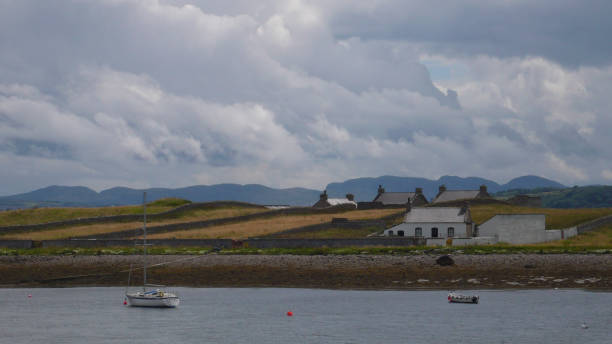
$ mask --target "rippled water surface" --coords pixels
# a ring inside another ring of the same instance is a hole
[[[183,300],[178,309],[147,309],[122,306],[124,288],[76,288],[50,289],[0,289],[0,342],[5,343],[281,343],[554,343],[612,343],[612,293],[569,290],[479,291],[481,303],[476,305],[446,303],[446,291],[355,291],[265,288],[261,289],[233,288],[174,288]],[[288,311],[294,312],[292,318],[286,315]],[[582,329],[583,320],[589,329]]]

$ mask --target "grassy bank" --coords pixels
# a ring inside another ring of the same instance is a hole
[[[84,218],[112,216],[121,215],[137,215],[143,213],[143,207],[141,206],[126,206],[86,208],[73,208],[69,207],[59,208],[42,208],[28,209],[12,210],[0,212],[0,226],[29,225],[63,221]],[[160,213],[171,210],[179,206],[190,203],[190,201],[174,198],[167,198],[152,202],[147,204],[147,212],[151,214]]]
[[[351,220],[368,220],[384,218],[394,214],[399,214],[396,219],[387,221],[387,227],[402,221],[401,209],[373,209],[369,210],[340,210],[335,213],[297,214],[275,214],[268,217],[230,223],[197,229],[183,230],[150,235],[152,238],[201,239],[224,238],[241,240],[246,238],[263,236],[306,226],[328,223],[335,217],[342,217]],[[612,215],[612,208],[590,209],[555,209],[522,207],[499,204],[488,204],[471,206],[472,218],[479,225],[497,214],[546,214],[547,229],[568,228],[603,216]],[[127,214],[142,214],[142,206],[126,207],[82,208],[52,208],[11,211],[0,213],[0,225],[41,223],[83,217],[105,216]],[[17,232],[0,235],[0,239],[54,240],[89,235],[104,234],[139,228],[143,225],[140,221],[83,225],[26,232]],[[258,207],[235,205],[221,205],[217,207],[189,209],[162,219],[150,219],[151,226],[202,221],[223,218],[230,218],[268,211],[263,207]],[[365,237],[377,230],[373,228],[329,228],[309,232],[287,233],[286,238],[354,238]],[[560,242],[547,243],[543,246],[559,246],[612,247],[612,230],[609,227]],[[178,199],[165,199],[150,203],[147,207],[149,213],[157,213],[173,209],[189,201]]]
[[[97,234],[103,234],[138,228],[142,228],[142,221],[134,221],[130,222],[126,222],[106,223],[68,227],[31,232],[11,233],[0,236],[1,239],[18,239],[41,240],[51,240]],[[247,215],[267,211],[266,208],[243,207],[237,206],[228,206],[228,207],[204,209],[192,209],[183,213],[178,217],[174,217],[167,219],[148,220],[149,225],[159,225],[209,220]]]
[[[596,246],[534,245],[520,246],[498,245],[474,246],[460,248],[442,247],[367,247],[323,248],[273,248],[267,249],[247,248],[224,249],[220,250],[209,247],[152,247],[147,251],[152,255],[203,255],[207,254],[226,255],[347,255],[436,255],[449,254],[453,255],[468,254],[482,255],[491,254],[612,254],[612,246]],[[142,255],[142,249],[138,247],[74,248],[55,248],[14,249],[0,248],[0,256],[43,256],[66,255],[72,256],[123,255]]]
[[[574,237],[568,239],[545,243],[541,244],[541,246],[552,246],[575,247],[591,247],[595,246],[606,247],[612,247],[612,225],[608,225],[589,232],[584,233]]]
[[[198,229],[178,231],[151,235],[151,238],[160,239],[174,238],[179,239],[207,239],[218,238],[245,239],[249,237],[257,237],[291,229],[330,222],[334,217],[341,217],[350,220],[365,220],[382,218],[397,213],[398,209],[374,209],[372,210],[359,210],[345,211],[329,214],[287,215],[282,214],[267,218],[257,219],[224,225],[214,226]]]
[[[607,215],[612,215],[612,208],[599,208],[567,209],[535,208],[514,206],[510,205],[494,204],[488,204],[484,205],[475,205],[470,208],[473,221],[477,224],[481,224],[494,216],[498,214],[546,214],[546,225],[547,229],[556,229],[572,227]]]

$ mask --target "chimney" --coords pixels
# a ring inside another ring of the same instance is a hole
[[[411,201],[410,198],[406,204],[406,211],[408,214],[411,210]]]
[[[384,193],[385,193],[385,189],[381,186],[383,185],[379,185],[378,190],[378,195],[380,195]]]
[[[416,194],[418,195],[423,193],[423,189],[419,187],[418,186],[415,190],[415,194]]]
[[[325,201],[328,199],[327,194],[325,189],[324,191],[321,195],[320,193],[320,200]]]
[[[480,188],[480,193],[487,193],[487,186],[485,185],[481,185]]]
[[[346,194],[346,198],[350,201],[354,201],[354,195],[349,193],[350,194]]]

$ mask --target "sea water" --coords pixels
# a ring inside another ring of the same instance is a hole
[[[0,343],[233,343],[499,343],[612,343],[612,293],[569,290],[466,291],[462,293],[480,295],[480,304],[448,304],[446,291],[365,291],[280,288],[174,288],[181,298],[181,305],[174,309],[155,309],[128,307],[123,305],[124,288],[34,288],[30,289],[0,289]],[[584,321],[588,329],[581,327]]]

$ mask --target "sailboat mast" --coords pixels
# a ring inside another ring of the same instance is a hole
[[[143,194],[143,233],[144,231],[143,240],[144,253],[143,274],[143,290],[146,291],[147,277],[147,244],[146,215],[146,190]]]

